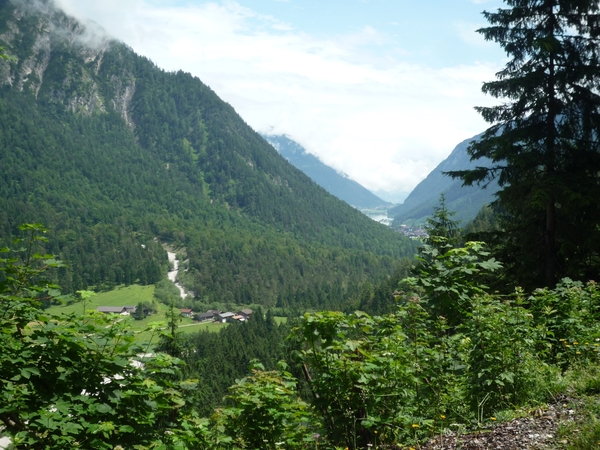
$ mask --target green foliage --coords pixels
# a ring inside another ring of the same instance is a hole
[[[155,284],[154,295],[155,300],[166,305],[179,304],[181,300],[180,290],[175,286],[175,284],[168,279],[164,279]]]
[[[401,303],[397,312],[400,326],[407,337],[405,344],[409,356],[409,367],[413,376],[414,398],[411,402],[417,423],[424,423],[432,427],[434,419],[444,416],[466,416],[469,408],[465,408],[465,382],[460,376],[462,367],[466,362],[464,347],[461,343],[462,336],[452,334],[445,318],[439,316],[434,320],[418,297],[412,296],[406,301]]]
[[[498,212],[490,205],[484,205],[473,220],[463,227],[461,231],[466,240],[471,240],[484,241],[490,245],[490,239],[500,231],[499,216]]]
[[[1,46],[0,47],[0,58],[9,61],[16,61],[16,57],[10,55],[6,53],[6,51],[5,47]]]
[[[443,316],[451,326],[455,326],[463,320],[470,309],[471,300],[475,295],[482,294],[488,289],[486,285],[482,284],[482,276],[501,268],[501,264],[492,257],[489,252],[485,250],[485,244],[481,242],[467,242],[463,248],[453,248],[449,245],[442,246],[443,238],[439,238],[437,247],[426,245],[421,248],[417,259],[419,263],[416,268],[419,277],[407,278],[404,282],[407,288],[415,290],[418,294],[423,293],[430,307],[434,314]]]
[[[337,312],[308,313],[292,332],[291,336],[312,397],[311,402],[317,412],[321,415],[328,440],[355,449],[378,443],[382,445],[413,444],[450,423],[479,428],[486,426],[501,411],[545,401],[562,387],[561,370],[570,367],[595,367],[599,364],[598,309],[599,289],[594,281],[585,286],[565,280],[555,289],[537,290],[528,298],[518,289],[511,297],[488,293],[479,280],[482,275],[501,267],[484,249],[483,244],[475,242],[440,254],[435,247],[424,246],[419,277],[404,280],[410,291],[395,293],[398,304],[396,312],[380,317],[372,317],[364,313],[345,314]],[[591,375],[585,385],[590,392],[598,388],[598,384]],[[559,333],[569,338],[554,338]]]
[[[428,234],[425,243],[430,246],[436,247],[443,252],[449,248],[445,246],[457,247],[460,242],[461,235],[459,227],[459,222],[451,219],[457,212],[447,210],[445,195],[441,194],[439,201],[439,206],[434,206],[434,211],[432,216],[427,218],[425,228]]]
[[[395,312],[396,306],[393,294],[397,289],[400,281],[411,275],[411,271],[414,265],[413,259],[405,258],[400,260],[393,274],[393,275],[374,285],[368,282],[364,283],[358,296],[358,309],[373,315],[381,315]],[[348,301],[349,306],[357,307]]]
[[[328,440],[354,448],[362,448],[374,442],[378,434],[381,442],[394,442],[402,433],[410,419],[402,406],[410,404],[411,396],[406,387],[412,385],[413,377],[410,371],[409,355],[403,343],[406,338],[394,316],[380,317],[371,317],[364,313],[357,312],[350,315],[332,312],[323,312],[305,315],[300,325],[292,331],[292,335],[299,343],[298,361],[304,366],[310,389],[313,394],[312,405],[323,417]]]
[[[181,333],[178,329],[180,324],[183,319],[180,310],[172,303],[166,311],[165,316],[167,323],[166,329],[161,333],[159,346],[161,350],[172,356],[177,356],[181,355],[182,351]]]
[[[251,365],[251,375],[237,381],[229,390],[229,394],[226,398],[229,406],[216,411],[215,422],[223,427],[225,433],[242,449],[266,449],[273,450],[279,448],[299,449],[304,448],[313,440],[314,423],[308,404],[300,399],[296,391],[296,380],[285,370],[285,364],[277,371],[265,371],[263,365],[255,361]]]
[[[340,313],[316,313],[307,315],[291,335],[297,342],[299,362],[303,367],[312,396],[311,403],[323,418],[324,427],[328,440],[355,449],[377,444],[384,445],[413,442],[428,436],[443,416],[449,420],[462,420],[470,415],[466,400],[465,379],[461,374],[467,359],[459,336],[447,334],[448,328],[443,320],[433,320],[414,297],[399,307],[396,313],[380,317],[372,317],[360,312],[348,315]]]
[[[141,301],[137,303],[135,315],[134,313],[133,317],[137,320],[142,320],[146,318],[149,314],[155,314],[158,310],[154,302]]]
[[[35,252],[35,244],[45,239],[38,234],[45,231],[40,225],[25,225],[20,228],[30,234],[26,240],[17,239],[16,244],[23,246],[14,251],[4,247],[3,253],[11,256],[0,259],[0,303],[3,311],[0,317],[0,418],[4,431],[18,448],[85,448],[112,449],[117,445],[140,448],[187,448],[187,442],[195,441],[191,448],[196,448],[202,429],[190,407],[197,388],[195,381],[172,382],[165,376],[177,370],[178,360],[162,354],[138,356],[141,350],[134,345],[127,321],[100,314],[92,314],[80,319],[73,316],[55,316],[44,314],[39,308],[39,299],[56,295],[55,287],[42,279],[48,269],[61,264]]]
[[[215,408],[223,405],[223,398],[227,395],[229,387],[248,373],[248,368],[254,359],[260,361],[267,370],[276,370],[278,361],[288,358],[284,342],[291,326],[283,324],[278,326],[269,312],[263,318],[263,312],[259,309],[254,311],[252,317],[244,323],[231,323],[217,333],[203,332],[180,336],[181,351],[177,356],[185,362],[184,376],[202,380],[198,401],[195,406],[199,414],[209,416]]]
[[[517,293],[516,299],[512,301],[489,295],[473,296],[470,310],[460,329],[468,344],[468,367],[466,373],[468,377],[468,394],[474,410],[479,410],[481,422],[482,411],[494,411],[521,406],[533,400],[543,399],[546,395],[547,381],[552,379],[552,371],[544,360],[546,355],[535,346],[540,342],[546,342],[546,328],[536,327],[533,321],[533,315],[525,309],[522,295]]]
[[[584,285],[566,279],[555,289],[539,289],[527,297],[519,290],[510,297],[489,294],[475,281],[465,285],[464,270],[480,273],[495,266],[480,265],[482,248],[478,242],[443,254],[458,274],[444,279],[451,292],[468,292],[463,318],[453,327],[446,318],[436,315],[435,289],[426,289],[439,282],[439,271],[421,271],[421,279],[407,282],[422,294],[396,292],[397,307],[393,314],[373,317],[365,313],[320,312],[306,315],[293,327],[288,346],[294,349],[296,366],[289,373],[284,362],[275,370],[276,362],[285,356],[286,347],[273,344],[281,342],[289,329],[275,324],[273,316],[256,310],[249,322],[231,325],[219,334],[177,335],[179,312],[173,305],[162,345],[173,354],[150,353],[135,345],[129,319],[94,313],[79,317],[46,315],[39,307],[41,299],[55,297],[59,292],[44,278],[50,268],[59,270],[61,263],[37,251],[37,245],[47,245],[41,225],[26,225],[20,228],[29,237],[17,239],[18,250],[3,247],[0,262],[0,396],[0,417],[6,434],[21,448],[180,448],[229,449],[347,447],[351,449],[415,445],[452,423],[480,428],[501,411],[542,401],[568,387],[589,395],[600,391],[598,380],[600,327],[598,318],[600,290],[594,281]],[[591,409],[573,448],[587,448],[597,436],[597,413]],[[219,382],[236,376],[223,405],[213,395],[223,395]],[[307,391],[302,388],[291,373],[299,369],[305,374]],[[298,398],[301,392],[307,392],[310,402]],[[94,293],[80,291],[83,299]],[[203,381],[186,379],[191,375]]]
[[[529,298],[530,310],[534,317],[537,324],[546,328],[549,332],[548,343],[552,360],[567,365],[579,351],[583,356],[576,359],[582,360],[585,356],[596,362],[597,357],[594,346],[600,338],[600,332],[597,325],[600,318],[600,293],[596,282],[591,281],[584,285],[566,278],[560,281],[555,289],[536,289]],[[581,343],[580,348],[576,347]]]

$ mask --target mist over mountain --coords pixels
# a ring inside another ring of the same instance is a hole
[[[359,291],[362,283],[387,277],[393,270],[397,258],[414,254],[414,244],[329,194],[286,161],[227,104],[197,78],[183,72],[166,72],[122,43],[103,35],[97,26],[82,23],[63,13],[49,0],[0,0],[0,45],[17,60],[0,60],[0,235],[0,241],[7,242],[22,222],[41,222],[50,228],[48,251],[59,255],[69,266],[55,274],[58,281],[68,292],[89,287],[106,288],[120,284],[154,283],[166,275],[167,256],[161,244],[169,244],[187,256],[180,280],[194,295],[192,301],[209,303],[322,306],[339,307],[347,297]]]
[[[410,192],[399,190],[383,191],[385,190],[376,190],[372,192],[380,198],[384,200],[393,204],[399,204],[403,202],[409,194]]]
[[[422,222],[433,213],[433,208],[439,205],[440,194],[444,194],[448,209],[457,212],[453,219],[460,220],[463,226],[475,217],[481,208],[495,199],[494,195],[499,188],[495,180],[485,188],[476,185],[466,187],[462,185],[462,180],[454,179],[443,174],[443,172],[470,169],[480,166],[484,166],[488,163],[483,159],[471,162],[467,150],[470,142],[478,138],[478,135],[459,143],[447,158],[443,161],[422,181],[416,186],[403,203],[389,210],[387,215],[394,217],[393,228],[405,223]]]
[[[263,135],[264,138],[286,159],[294,166],[309,176],[313,181],[338,198],[357,208],[371,209],[391,206],[391,203],[381,199],[357,182],[348,178],[325,164],[317,157],[307,152],[303,147],[286,136],[278,135]]]

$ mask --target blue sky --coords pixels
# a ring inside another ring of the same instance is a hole
[[[234,108],[257,131],[276,134],[286,134],[327,163],[375,192],[392,194],[407,193],[447,156],[458,143],[484,130],[487,126],[472,107],[499,103],[480,92],[482,82],[491,80],[505,62],[505,55],[496,44],[484,41],[474,30],[486,25],[480,11],[493,10],[503,5],[499,0],[109,0],[98,1],[55,0],[68,12],[82,19],[90,19],[98,23],[111,35],[122,40],[166,70],[184,70],[196,75]]]
[[[401,50],[407,61],[429,64],[438,67],[451,64],[466,63],[485,57],[481,50],[483,42],[473,31],[478,25],[485,25],[481,13],[485,3],[491,6],[491,2],[475,2],[467,0],[367,0],[239,0],[239,4],[265,15],[269,15],[289,25],[292,29],[299,30],[318,36],[346,35],[358,33],[368,26],[382,35],[382,41],[369,46],[370,50],[382,55],[387,51]],[[464,41],[467,34],[473,34],[467,38],[481,45],[467,46]],[[180,2],[190,5],[198,2]]]

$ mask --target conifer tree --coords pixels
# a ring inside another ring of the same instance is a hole
[[[484,83],[483,92],[504,100],[499,106],[475,108],[491,126],[468,150],[473,160],[485,157],[492,159],[492,167],[478,167],[472,170],[448,172],[452,177],[461,177],[466,185],[497,179],[502,189],[498,194],[497,202],[504,212],[504,258],[519,282],[533,286],[543,284],[553,286],[559,277],[568,276],[579,278],[590,276],[599,265],[600,231],[597,225],[600,215],[597,199],[600,192],[600,98],[598,91],[600,76],[600,8],[598,0],[504,0],[509,8],[483,13],[491,26],[478,30],[487,40],[495,41],[505,50],[510,59],[495,81]],[[523,274],[529,274],[529,280],[523,278]]]
[[[445,199],[445,195],[442,193],[439,200],[439,206],[435,206],[432,217],[427,218],[427,223],[425,226],[428,236],[425,240],[425,244],[438,248],[441,253],[445,253],[448,249],[459,246],[460,240],[460,230],[459,226],[460,222],[452,219],[456,212],[448,209]]]

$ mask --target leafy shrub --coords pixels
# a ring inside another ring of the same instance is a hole
[[[254,361],[251,366],[251,375],[238,381],[231,387],[227,400],[232,406],[217,411],[214,420],[240,449],[276,449],[280,445],[287,449],[300,449],[313,439],[314,423],[308,404],[298,398],[296,390],[296,380],[286,371],[266,371],[260,363]],[[281,369],[286,367],[282,364]]]
[[[473,409],[481,416],[481,410],[486,409],[490,411],[522,405],[534,400],[542,400],[545,393],[544,375],[549,374],[550,370],[536,349],[536,343],[546,336],[545,329],[535,327],[532,314],[524,308],[522,297],[519,293],[514,301],[490,295],[476,296],[472,298],[472,308],[464,322],[459,328],[470,345],[467,370],[469,398]]]
[[[534,316],[536,323],[547,328],[549,334],[546,342],[552,350],[549,354],[551,362],[559,362],[564,369],[572,362],[578,351],[582,352],[582,346],[578,349],[572,348],[580,344],[589,343],[584,351],[591,362],[598,362],[598,356],[594,348],[590,348],[590,343],[597,344],[600,339],[600,329],[598,325],[600,318],[600,291],[596,282],[592,281],[585,284],[566,278],[558,283],[555,289],[536,289],[529,298],[530,310]]]
[[[197,382],[192,380],[173,381],[169,375],[178,372],[179,360],[163,354],[138,356],[144,351],[134,344],[134,336],[127,319],[94,312],[82,318],[73,316],[52,316],[39,309],[40,299],[57,297],[56,287],[43,279],[49,268],[61,266],[51,256],[36,253],[36,243],[42,241],[45,230],[41,225],[25,225],[20,228],[29,234],[29,238],[16,240],[19,250],[0,249],[0,341],[0,419],[4,425],[3,433],[9,436],[17,448],[41,448],[68,449],[77,448],[112,449],[119,445],[129,448],[197,448],[202,446],[208,433],[207,422],[198,418],[192,408],[197,390]]]
[[[488,289],[481,279],[483,275],[501,268],[501,264],[492,257],[485,247],[484,242],[467,242],[464,248],[453,248],[449,245],[424,245],[420,250],[420,254],[416,257],[420,264],[416,267],[417,277],[408,278],[403,281],[404,285],[418,294],[428,303],[428,307],[434,316],[443,316],[451,326],[455,326],[463,321],[470,308],[470,302],[473,296],[485,293]]]
[[[299,344],[298,358],[306,373],[314,397],[312,402],[317,412],[322,415],[327,436],[330,441],[353,448],[362,448],[378,439],[382,442],[395,442],[411,419],[402,405],[410,405],[414,395],[406,386],[414,386],[415,380],[405,344],[406,335],[402,331],[396,316],[373,317],[361,312],[348,315],[336,312],[319,312],[305,315],[300,325],[292,331],[292,336]]]

